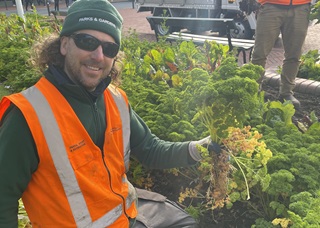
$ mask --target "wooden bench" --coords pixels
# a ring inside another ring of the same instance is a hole
[[[186,33],[181,33],[175,32],[173,33],[168,35],[167,40],[168,41],[175,41],[179,40],[186,41],[192,41],[196,44],[201,45],[203,45],[206,40],[209,41],[214,41],[218,43],[218,44],[229,45],[229,49],[230,51],[234,48],[233,47],[237,48],[238,53],[237,55],[238,57],[241,52],[243,55],[243,63],[250,61],[252,52],[254,45],[254,40],[243,39],[239,39],[224,37],[219,37],[203,35],[199,35]],[[249,51],[249,55],[247,57],[247,51]]]

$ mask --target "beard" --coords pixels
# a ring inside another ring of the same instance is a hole
[[[112,67],[112,63],[110,66],[106,66],[105,62],[101,63],[96,62],[92,60],[86,60],[80,61],[76,58],[67,55],[65,59],[65,63],[64,70],[67,74],[68,76],[74,83],[83,87],[88,91],[90,92],[94,91],[96,87],[100,84],[101,81],[108,77]]]

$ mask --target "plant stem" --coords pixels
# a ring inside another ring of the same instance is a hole
[[[248,185],[247,179],[243,170],[241,166],[237,160],[237,159],[231,152],[230,154],[234,159],[240,169],[240,170],[242,173],[245,181],[247,192],[247,200],[251,199],[250,198],[249,186]]]

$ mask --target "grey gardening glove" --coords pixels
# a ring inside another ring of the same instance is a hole
[[[209,152],[215,152],[216,154],[220,154],[221,152],[221,146],[217,143],[212,141],[210,136],[207,137],[202,139],[198,141],[191,141],[189,144],[189,153],[192,158],[196,161],[198,161],[202,160],[201,154],[199,152],[196,145],[199,145],[207,148]]]

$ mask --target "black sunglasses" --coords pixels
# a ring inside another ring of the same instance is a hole
[[[118,54],[119,50],[119,45],[115,43],[111,42],[101,42],[100,40],[93,36],[88,34],[83,33],[79,33],[77,34],[73,34],[70,36],[74,41],[77,47],[83,50],[89,51],[93,51],[97,49],[100,45],[102,46],[103,54],[108,57],[113,58]]]

